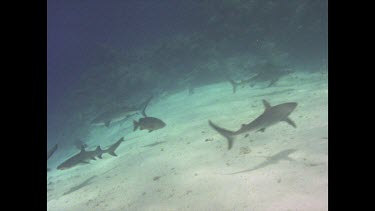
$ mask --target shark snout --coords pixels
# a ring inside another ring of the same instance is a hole
[[[289,104],[289,105],[293,110],[297,107],[298,103],[294,102],[290,103]]]
[[[299,104],[295,102],[289,102],[291,103],[286,103],[285,106],[286,109],[287,107],[288,113],[289,113],[293,112],[297,106]]]

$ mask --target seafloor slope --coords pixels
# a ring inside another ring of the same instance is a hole
[[[168,125],[164,128],[150,133],[143,131],[131,132],[132,128],[124,129],[132,125],[130,120],[121,124],[115,124],[109,128],[93,126],[88,144],[93,147],[98,144],[105,146],[115,142],[122,136],[126,138],[141,136],[124,142],[117,150],[118,157],[113,157],[107,154],[100,160],[65,171],[52,170],[48,175],[47,210],[250,210],[254,211],[275,210],[302,210],[307,211],[328,210],[328,163],[328,96],[327,75],[319,73],[295,73],[278,81],[274,87],[266,88],[267,83],[252,87],[239,88],[236,94],[232,94],[232,89],[229,83],[222,83],[196,88],[194,94],[189,96],[187,91],[155,100],[147,110],[148,115],[160,118]],[[208,118],[221,126],[233,130],[238,129],[242,123],[248,123],[263,112],[262,99],[266,99],[273,105],[286,102],[298,102],[298,108],[289,116],[298,124],[296,129],[283,122],[269,128],[264,133],[258,132],[240,136],[236,139],[233,148],[228,152],[226,140],[208,126]],[[271,156],[287,149],[296,149],[289,156],[292,160],[281,160],[277,162],[271,162],[252,171],[230,175],[229,174],[252,168],[268,160],[266,156]],[[74,151],[56,154],[56,165]]]

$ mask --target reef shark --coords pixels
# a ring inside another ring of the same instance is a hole
[[[229,175],[241,173],[253,171],[257,169],[262,168],[269,165],[278,163],[281,160],[295,161],[294,160],[288,156],[298,150],[294,149],[288,149],[277,153],[275,155],[268,157],[266,157],[266,160],[258,165],[252,168],[241,171],[228,174]]]
[[[271,62],[268,62],[264,64],[257,67],[256,66],[257,71],[256,75],[249,80],[249,82],[262,82],[269,81],[269,83],[268,87],[269,87],[275,84],[280,78],[293,72],[294,71],[286,70],[284,69],[288,69],[288,67],[283,65],[277,65]],[[252,87],[256,84],[253,83],[249,85]]]
[[[277,70],[273,70],[271,71],[264,71],[260,72],[249,80],[249,82],[259,81],[257,82],[269,81],[269,85],[266,87],[270,87],[273,85],[282,77],[291,73],[293,72],[291,71],[285,71]],[[253,83],[249,85],[252,87],[256,84],[254,83]]]
[[[234,137],[237,135],[242,134],[247,132],[258,131],[264,132],[266,128],[267,128],[279,122],[284,121],[296,128],[296,124],[288,117],[294,110],[297,106],[297,102],[292,102],[280,104],[275,106],[271,106],[270,103],[263,99],[263,102],[265,109],[263,113],[258,117],[254,120],[248,124],[242,124],[241,128],[236,131],[232,131],[219,127],[209,120],[209,125],[215,130],[226,138],[228,142],[228,151],[232,148]]]
[[[103,123],[106,127],[110,127],[110,123],[120,121],[122,120],[138,113],[141,111],[141,114],[145,117],[147,116],[144,111],[151,100],[153,96],[151,96],[144,102],[137,106],[126,106],[119,108],[107,111],[101,114],[94,119],[91,123],[93,125],[103,125]]]
[[[247,79],[243,79],[237,82],[227,77],[227,79],[230,83],[232,86],[233,93],[236,93],[237,87],[241,86],[243,87],[247,84],[248,84],[252,87],[254,86],[256,82],[265,82],[269,81],[269,83],[267,87],[271,87],[273,85],[282,77],[291,73],[293,72],[291,71],[283,71],[275,69],[271,69],[273,70],[266,71],[262,71],[257,73],[253,76],[252,77]]]
[[[117,156],[115,152],[115,151],[120,144],[124,141],[124,140],[123,136],[122,138],[112,145],[107,149],[103,150],[102,150],[99,145],[95,150],[91,151],[86,151],[84,147],[81,148],[81,151],[77,154],[71,157],[62,163],[57,167],[57,169],[62,170],[68,169],[78,165],[81,164],[88,164],[90,160],[96,160],[96,158],[94,157],[102,158],[102,154],[107,153],[113,156]]]
[[[233,95],[235,92],[236,94],[237,87],[240,86],[244,87],[247,84],[252,80],[252,78],[240,80],[241,81],[237,82],[232,79],[228,77],[227,78],[227,79],[230,83],[232,86]]]

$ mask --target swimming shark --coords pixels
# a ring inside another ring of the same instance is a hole
[[[253,83],[249,85],[252,87],[256,84],[253,82],[260,82],[269,81],[269,83],[267,87],[271,87],[273,85],[282,77],[291,73],[293,72],[291,71],[285,71],[277,70],[274,70],[270,71],[263,71],[258,73],[248,81]]]
[[[282,77],[291,73],[292,73],[292,71],[288,71],[284,70],[284,71],[276,69],[270,69],[272,70],[257,72],[259,73],[255,73],[255,75],[247,79],[243,79],[239,81],[234,81],[234,80],[227,77],[227,79],[230,83],[232,86],[233,94],[236,93],[237,87],[241,86],[243,87],[248,84],[251,88],[252,87],[254,86],[256,82],[266,82],[268,81],[269,83],[267,87],[271,87],[273,85]]]
[[[259,65],[255,67],[256,71],[256,75],[249,80],[251,88],[255,85],[255,82],[264,82],[269,81],[269,85],[266,87],[269,87],[275,84],[280,78],[293,72],[294,71],[291,71],[289,67],[285,65],[278,65],[271,62],[266,62],[265,64]]]
[[[137,106],[126,106],[119,108],[107,111],[101,114],[94,119],[91,123],[93,125],[103,125],[103,123],[106,127],[110,127],[110,123],[120,121],[122,120],[138,113],[141,111],[141,114],[145,117],[147,116],[144,111],[151,100],[153,96],[151,96],[144,102]]]
[[[298,150],[294,149],[288,149],[277,153],[275,155],[268,157],[266,157],[266,160],[258,165],[252,168],[241,171],[228,174],[229,175],[241,173],[253,171],[257,169],[262,168],[269,165],[278,163],[281,160],[295,161],[294,160],[288,156]]]
[[[215,124],[210,120],[208,122],[211,127],[226,138],[228,142],[228,150],[232,149],[234,137],[240,134],[255,131],[259,131],[264,132],[266,128],[267,128],[279,122],[284,121],[296,128],[296,124],[288,117],[294,110],[297,106],[297,102],[292,102],[280,104],[279,105],[271,106],[269,102],[263,99],[263,102],[265,109],[263,113],[254,120],[248,124],[243,124],[239,130],[235,131],[231,131],[220,127]]]
[[[68,169],[78,165],[81,164],[89,164],[90,159],[91,160],[96,160],[96,158],[94,157],[102,158],[102,154],[107,153],[113,155],[111,156],[116,156],[118,155],[114,152],[120,144],[124,141],[124,140],[123,136],[122,138],[105,150],[102,150],[99,145],[95,150],[91,151],[86,151],[84,147],[82,147],[80,152],[77,154],[71,157],[62,163],[57,167],[57,169],[62,170]]]
[[[252,78],[240,80],[241,81],[237,82],[232,79],[228,77],[227,78],[227,79],[230,83],[232,86],[233,95],[235,92],[236,94],[237,87],[240,86],[244,87],[247,84],[252,80]]]

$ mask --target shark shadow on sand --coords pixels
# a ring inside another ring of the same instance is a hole
[[[266,160],[258,165],[252,168],[247,169],[242,171],[231,173],[225,175],[230,175],[242,173],[249,172],[262,168],[263,168],[269,165],[275,164],[282,160],[294,161],[296,161],[288,156],[298,150],[295,149],[287,149],[268,157],[266,157]]]
[[[250,96],[253,97],[257,97],[270,96],[277,95],[285,93],[289,93],[295,90],[296,89],[286,89],[284,90],[277,91],[266,93],[261,94]]]
[[[63,193],[63,195],[67,195],[84,187],[92,183],[91,180],[95,178],[96,177],[95,175],[87,179],[81,183],[71,188],[66,192]]]
[[[158,141],[160,142],[156,142],[146,145],[142,146],[144,147],[153,147],[157,145],[165,143],[167,141]]]

